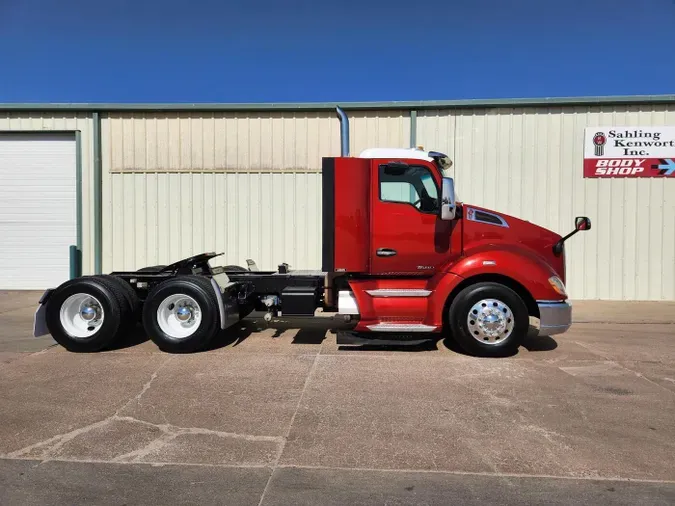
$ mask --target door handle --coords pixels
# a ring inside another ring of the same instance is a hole
[[[392,249],[386,248],[378,248],[376,252],[377,256],[384,257],[389,257],[397,255],[397,251]]]

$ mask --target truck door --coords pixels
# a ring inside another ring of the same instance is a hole
[[[452,238],[452,232],[458,221],[444,221],[440,219],[440,186],[441,182],[439,174],[423,161],[413,161],[406,163],[374,160],[372,169],[373,192],[371,196],[372,207],[371,270],[372,274],[399,274],[429,276],[433,275],[437,268],[459,252],[453,251],[452,242],[458,244],[458,238]]]

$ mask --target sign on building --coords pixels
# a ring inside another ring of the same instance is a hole
[[[675,177],[675,127],[589,127],[585,129],[584,144],[584,177],[589,178],[620,177]]]

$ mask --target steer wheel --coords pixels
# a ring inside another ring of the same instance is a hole
[[[466,287],[457,295],[450,306],[448,318],[451,334],[460,346],[469,354],[484,357],[507,356],[517,352],[529,329],[529,315],[525,303],[512,289],[498,283],[488,282],[482,282]]]

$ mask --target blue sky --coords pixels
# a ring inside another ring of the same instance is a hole
[[[675,0],[469,0],[359,0],[309,1],[287,0],[219,0],[0,0],[0,102],[272,102],[412,100],[675,93]]]

